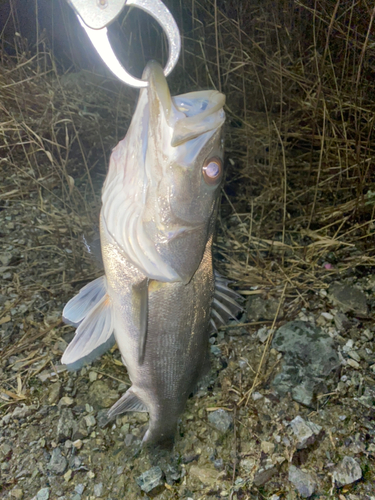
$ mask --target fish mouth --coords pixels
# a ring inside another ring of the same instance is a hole
[[[217,91],[200,91],[182,95],[173,98],[174,103],[176,108],[185,115],[184,118],[180,119],[175,123],[171,144],[174,147],[178,146],[197,137],[210,131],[216,130],[222,126],[225,120],[225,114],[223,108],[225,101],[225,96]]]
[[[159,112],[156,108],[160,107],[168,124],[173,130],[170,144],[173,148],[179,146],[207,132],[215,130],[221,127],[225,120],[225,114],[223,109],[225,102],[225,96],[218,91],[198,91],[171,97],[168,85],[161,66],[156,61],[150,61],[146,67],[142,78],[149,81],[148,93],[151,117],[154,112]]]

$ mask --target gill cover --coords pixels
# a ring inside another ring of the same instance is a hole
[[[104,228],[118,244],[125,256],[148,278],[166,282],[181,281],[187,284],[200,264],[206,244],[212,232],[219,191],[223,173],[223,157],[222,128],[225,118],[223,108],[226,97],[217,91],[202,91],[171,97],[161,66],[155,62],[150,62],[146,68],[143,77],[149,81],[148,87],[141,90],[138,104],[126,137],[117,146],[112,153],[108,174],[103,188],[102,199],[103,203],[101,216]]]

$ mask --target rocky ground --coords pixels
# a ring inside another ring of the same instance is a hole
[[[95,277],[92,265],[83,257],[80,273],[77,278],[77,264],[64,232],[64,207],[51,204],[47,210],[35,202],[36,192],[26,201],[5,205],[0,214],[2,243],[0,276],[1,400],[0,432],[1,498],[26,499],[135,499],[149,497],[161,499],[295,499],[299,498],[365,500],[375,500],[375,326],[373,320],[375,289],[375,276],[346,271],[339,280],[330,278],[328,262],[326,283],[318,293],[311,293],[303,308],[292,318],[283,318],[282,298],[276,299],[256,287],[249,289],[244,313],[238,323],[232,323],[211,338],[212,369],[209,377],[189,401],[181,420],[173,453],[145,450],[140,442],[147,425],[147,414],[128,413],[108,424],[105,412],[131,384],[116,349],[79,371],[70,373],[60,363],[61,355],[75,330],[60,321],[63,305],[85,282]]]

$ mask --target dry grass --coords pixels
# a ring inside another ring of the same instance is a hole
[[[375,195],[374,142],[375,82],[372,62],[375,58],[374,25],[375,9],[365,1],[349,3],[314,1],[277,2],[205,1],[193,0],[187,3],[174,2],[172,8],[184,32],[183,57],[169,83],[175,93],[213,86],[226,94],[228,121],[226,138],[228,173],[218,227],[215,255],[219,269],[237,282],[243,294],[260,293],[284,298],[284,317],[293,317],[300,307],[307,304],[311,293],[325,287],[332,278],[354,268],[361,270],[374,267]],[[12,57],[2,53],[0,80],[1,179],[0,203],[3,208],[18,205],[31,213],[33,207],[46,216],[43,221],[33,216],[23,222],[43,232],[31,249],[40,255],[40,279],[63,273],[54,293],[72,294],[68,287],[95,274],[79,241],[83,233],[90,233],[96,224],[100,203],[100,191],[110,150],[124,134],[134,106],[136,93],[122,87],[110,77],[83,70],[76,74],[58,70],[45,38],[38,39],[37,51],[16,35]],[[57,255],[64,248],[72,249],[61,268],[46,264],[46,247],[53,247]],[[152,21],[144,31],[152,41],[154,26]],[[38,329],[31,323],[29,336],[35,342]],[[120,23],[125,34],[130,30],[126,15]],[[36,286],[22,290],[22,300],[35,291]],[[145,44],[140,51],[145,60],[149,57]],[[14,282],[13,288],[20,291],[20,283]]]
[[[216,9],[216,2],[208,7],[206,2],[195,2],[195,27],[186,45],[191,45],[190,54],[203,54],[195,58],[196,76],[209,71],[211,81],[227,95],[230,130],[227,145],[228,158],[234,164],[229,173],[218,241],[218,251],[225,256],[227,272],[246,286],[261,285],[267,290],[281,290],[286,279],[289,283],[287,293],[300,290],[306,292],[322,287],[326,278],[354,266],[374,266],[373,252],[375,207],[373,195],[375,178],[374,159],[374,92],[372,60],[375,54],[373,18],[375,10],[364,1],[351,4],[336,2],[298,2],[277,2],[277,8],[270,2],[225,2]],[[333,264],[329,272],[323,265],[327,262]]]

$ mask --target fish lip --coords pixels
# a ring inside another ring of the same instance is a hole
[[[143,73],[143,79],[148,79],[148,86],[147,90],[148,94],[149,106],[152,106],[152,101],[160,103],[167,121],[168,122],[172,113],[173,102],[167,81],[165,77],[163,69],[158,62],[151,60],[147,65]]]
[[[180,115],[174,124],[171,142],[171,147],[177,147],[189,141],[209,132],[220,129],[225,120],[225,114],[223,109],[225,102],[225,96],[217,91],[200,91],[193,93],[198,102],[202,102],[203,96],[205,96],[204,100],[207,105],[202,109],[194,109],[194,114],[187,109],[183,111],[183,105],[177,101],[183,101],[184,96],[188,96],[189,94],[174,97],[173,104],[176,110]]]

